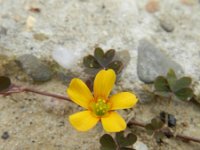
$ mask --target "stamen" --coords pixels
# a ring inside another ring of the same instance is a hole
[[[106,114],[110,108],[109,106],[104,99],[99,98],[96,103],[93,104],[93,109],[94,113],[98,116],[102,116]]]

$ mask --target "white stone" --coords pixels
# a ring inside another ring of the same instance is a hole
[[[148,146],[147,148],[146,144],[142,143],[144,142],[138,141],[133,145],[133,149],[134,148],[137,150],[148,150]]]
[[[70,69],[74,67],[74,66],[77,62],[78,57],[70,50],[68,50],[62,47],[57,47],[52,53],[52,58],[61,66],[66,69]]]

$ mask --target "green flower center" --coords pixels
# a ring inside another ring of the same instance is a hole
[[[94,112],[97,116],[101,116],[105,115],[108,111],[110,107],[106,102],[104,99],[99,98],[96,103],[93,104],[93,110]]]

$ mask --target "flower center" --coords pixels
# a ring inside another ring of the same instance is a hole
[[[94,113],[98,116],[102,116],[106,114],[108,111],[110,107],[106,102],[104,99],[99,98],[98,100],[97,98],[97,102],[93,104],[93,109]]]

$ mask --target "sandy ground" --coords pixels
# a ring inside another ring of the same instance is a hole
[[[14,94],[10,96],[0,98],[0,108],[1,112],[0,117],[0,130],[2,135],[4,131],[9,133],[9,138],[5,140],[1,139],[0,142],[0,149],[11,150],[23,150],[27,149],[34,150],[40,149],[61,150],[67,149],[75,150],[79,149],[84,150],[92,149],[97,150],[99,149],[99,144],[98,140],[100,136],[104,134],[100,125],[97,126],[89,132],[83,133],[78,132],[69,124],[68,117],[71,114],[81,110],[76,105],[69,102],[61,101],[57,101],[66,107],[60,107],[57,105],[52,109],[46,109],[49,107],[43,102],[49,101],[47,97],[42,96],[30,93],[22,93],[20,94]],[[147,122],[161,111],[166,111],[175,115],[178,120],[176,130],[179,133],[191,136],[198,137],[200,134],[200,119],[199,121],[200,111],[199,107],[192,103],[183,102],[179,101],[170,103],[170,104],[166,101],[153,101],[147,104],[138,104],[132,111],[126,112],[121,112],[125,117],[133,113],[136,119],[143,122]],[[172,139],[165,140],[165,143],[160,146],[155,142],[155,139],[147,135],[143,129],[137,128],[131,129],[138,135],[138,139],[146,144],[150,150],[160,149],[163,150],[186,150],[191,149],[196,150],[200,149],[200,144],[186,143]],[[66,85],[64,85],[56,80],[40,85],[30,85],[31,87],[44,90],[42,91],[53,91],[53,93],[65,94]],[[18,84],[24,84],[23,82]]]

